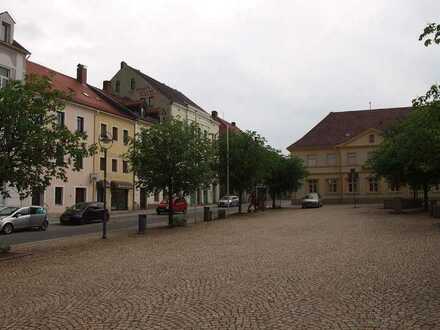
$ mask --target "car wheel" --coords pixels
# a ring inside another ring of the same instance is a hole
[[[49,224],[48,221],[45,220],[42,224],[39,229],[42,231],[46,231],[48,227]]]
[[[2,228],[3,233],[7,235],[12,233],[13,231],[13,225],[9,223],[8,223],[4,225],[3,230]]]

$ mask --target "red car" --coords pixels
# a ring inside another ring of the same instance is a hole
[[[176,213],[186,213],[188,206],[187,202],[186,202],[185,198],[177,198],[173,200],[173,212]],[[156,210],[158,215],[165,214],[169,213],[169,209],[168,200],[162,200]]]

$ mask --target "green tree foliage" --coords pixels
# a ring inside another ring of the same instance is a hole
[[[249,131],[245,132],[237,131],[229,131],[229,154],[227,150],[227,134],[221,135],[218,142],[219,146],[219,176],[221,184],[226,188],[227,176],[227,165],[229,157],[229,174],[230,192],[236,193],[239,197],[239,211],[241,214],[242,206],[242,197],[244,192],[255,189],[256,184],[263,182],[265,170],[265,161],[267,154],[265,147],[265,139],[255,132]]]
[[[171,211],[172,196],[179,194],[188,194],[197,189],[209,186],[215,177],[215,144],[206,136],[200,133],[200,129],[196,123],[190,124],[171,119],[164,122],[142,130],[131,143],[128,155],[132,168],[138,178],[137,187],[146,189],[148,192],[163,191],[168,195],[169,207]],[[173,225],[173,213],[169,212],[169,225]]]
[[[419,36],[419,41],[424,41],[424,45],[427,47],[431,45],[434,41],[434,44],[440,44],[440,24],[433,23],[429,23],[424,29],[423,33]]]
[[[66,179],[66,169],[71,167],[75,170],[79,170],[79,160],[95,153],[95,146],[87,146],[85,133],[71,132],[65,127],[57,124],[57,113],[64,111],[66,95],[52,89],[50,82],[47,78],[39,78],[31,75],[25,83],[12,81],[5,87],[0,90],[0,192],[5,198],[9,196],[8,190],[11,186],[18,191],[23,199],[33,191],[43,191],[50,183],[53,178]]]
[[[424,193],[425,208],[428,208],[428,193],[432,186],[440,182],[440,107],[434,103],[429,106],[415,108],[406,120],[398,124],[384,134],[384,140],[372,157],[370,164],[375,172],[392,183],[403,183],[407,184],[414,190],[422,189]]]
[[[264,181],[268,188],[272,199],[272,208],[275,208],[276,198],[285,193],[290,193],[299,189],[302,183],[302,180],[307,176],[307,172],[302,160],[300,158],[291,156],[284,156],[278,151],[268,147],[266,160],[267,164],[265,180]]]

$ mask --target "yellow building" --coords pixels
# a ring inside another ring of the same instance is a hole
[[[404,197],[409,197],[414,194],[407,187],[390,185],[384,180],[377,180],[366,164],[371,154],[382,141],[382,133],[386,128],[407,116],[412,108],[393,108],[385,109],[338,112],[332,112],[300,139],[287,148],[290,153],[297,156],[303,160],[309,173],[302,188],[294,195],[293,199],[298,199],[308,192],[318,192],[327,203],[350,203],[354,201],[366,203],[382,202],[386,198],[395,196]],[[357,180],[350,180],[349,174],[354,169],[358,174]]]

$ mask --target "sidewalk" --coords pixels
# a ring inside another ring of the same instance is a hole
[[[148,209],[133,210],[115,211],[111,211],[110,216],[112,218],[120,218],[137,216],[140,214],[156,214],[156,208],[150,208]],[[60,213],[51,213],[53,214],[48,214],[49,223],[51,224],[60,222],[59,221],[59,219],[61,215]],[[217,207],[217,204],[207,204],[209,205],[204,205],[192,206],[188,207],[188,210],[192,210],[203,209],[205,206],[210,207]]]

